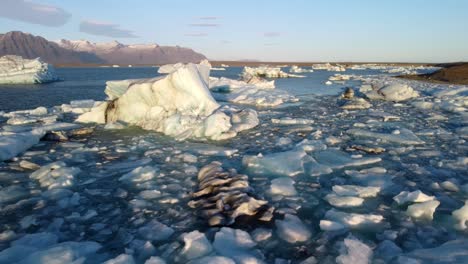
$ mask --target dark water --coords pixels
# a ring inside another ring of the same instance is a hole
[[[105,82],[109,80],[117,80],[155,77],[159,75],[156,67],[134,67],[132,68],[58,68],[57,73],[63,81],[45,84],[25,85],[0,85],[0,111],[10,111],[35,108],[41,106],[50,107],[67,103],[73,100],[91,99],[98,100],[102,100],[106,97],[104,93]],[[287,91],[295,95],[324,94],[337,94],[343,87],[343,85],[335,84],[328,86],[323,83],[336,72],[320,71],[321,70],[310,73],[300,74],[308,77],[304,78],[276,79],[276,87]],[[238,79],[239,75],[242,71],[243,67],[230,67],[223,71],[212,71],[210,76],[217,77],[225,77],[233,79]],[[351,74],[356,73],[363,74],[364,71],[348,71],[342,74]],[[288,71],[288,68],[283,68],[284,71]]]

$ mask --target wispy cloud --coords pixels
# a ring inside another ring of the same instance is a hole
[[[212,16],[205,16],[201,17],[198,17],[198,19],[203,20],[217,20],[221,18],[222,17]]]
[[[268,37],[270,38],[277,37],[281,36],[281,32],[265,32],[263,33],[264,37]]]
[[[56,27],[64,25],[68,21],[71,16],[72,15],[59,7],[48,5],[36,3],[24,0],[0,0],[0,17],[7,18],[13,20],[21,21],[34,24],[38,24],[51,27]]]
[[[191,23],[193,24],[189,24],[189,26],[196,27],[217,27],[220,25],[216,23]]]
[[[206,33],[187,33],[183,35],[186,35],[184,36],[195,37],[204,37],[209,35]]]
[[[121,29],[119,25],[106,22],[104,22],[87,20],[80,23],[80,31],[88,34],[118,38],[135,38],[137,37],[132,30]]]

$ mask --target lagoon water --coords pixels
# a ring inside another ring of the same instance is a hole
[[[105,100],[104,90],[106,81],[111,80],[137,79],[140,78],[152,78],[160,75],[155,67],[108,68],[102,67],[91,68],[57,68],[57,75],[64,81],[43,84],[25,85],[20,84],[16,85],[0,85],[0,111],[10,111],[34,108],[41,106],[50,107],[66,103],[75,100],[91,99],[98,100]],[[343,85],[336,84],[328,86],[323,83],[335,72],[322,71],[318,71],[314,73],[304,73],[308,78],[293,78],[276,80],[276,84],[277,88],[286,90],[295,95],[326,94],[330,95],[339,93]],[[211,76],[218,77],[225,77],[233,79],[238,79],[239,75],[242,71],[242,67],[230,67],[223,71],[212,71]],[[379,73],[376,71],[357,71],[361,74]],[[353,73],[355,71],[348,71],[347,74]]]

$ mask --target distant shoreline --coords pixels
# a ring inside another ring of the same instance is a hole
[[[251,66],[269,65],[273,66],[288,65],[296,65],[302,67],[312,66],[314,64],[322,64],[328,62],[294,62],[262,61],[210,61],[211,65],[215,67],[219,67],[223,65],[227,65],[236,67]],[[437,63],[424,63],[416,62],[412,63],[408,62],[401,63],[403,62],[330,62],[330,64],[334,65],[338,64],[343,65],[352,65],[375,64],[379,65],[400,66],[431,66],[440,65]],[[120,67],[128,67],[130,64],[54,64],[54,66],[59,68],[64,67],[112,67],[113,65],[117,65]],[[165,64],[131,64],[132,66],[137,67],[142,67],[161,66]]]

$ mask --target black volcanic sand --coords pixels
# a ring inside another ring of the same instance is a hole
[[[455,63],[453,64],[440,64],[436,66],[444,67],[443,68],[434,72],[429,74],[413,75],[408,75],[398,76],[401,78],[426,81],[442,83],[459,84],[463,84],[468,85],[468,63]]]

